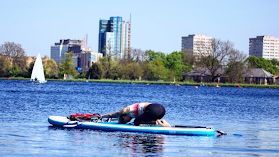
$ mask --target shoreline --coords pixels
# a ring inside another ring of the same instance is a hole
[[[141,81],[133,80],[135,81],[127,80],[122,80],[102,79],[65,79],[67,80],[61,79],[45,79],[48,81],[66,81],[77,82],[100,83],[112,83],[137,84],[156,85],[164,85],[183,86],[195,86],[195,88],[202,87],[203,87],[203,85],[211,87],[216,87],[217,85],[220,87],[232,87],[239,88],[238,85],[242,88],[274,88],[279,89],[279,85],[270,85],[250,84],[240,84],[222,83],[218,83],[220,84],[214,83],[206,83],[186,82],[169,82],[149,81]],[[2,77],[1,80],[30,80],[30,78],[16,77],[12,77],[8,78]]]

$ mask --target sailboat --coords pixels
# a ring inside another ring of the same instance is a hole
[[[30,81],[33,83],[46,83],[47,81],[45,79],[44,71],[42,61],[40,54],[41,53],[39,53],[36,60],[34,65],[33,68]]]

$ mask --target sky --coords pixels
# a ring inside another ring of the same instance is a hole
[[[249,38],[255,38],[256,36],[269,35],[279,38],[279,0],[175,0],[101,0],[43,0],[0,0],[0,46],[6,42],[13,42],[21,45],[25,51],[27,56],[37,56],[39,52],[43,56],[50,56],[50,47],[62,39],[84,39],[88,33],[87,46],[91,46],[94,52],[98,52],[99,19],[108,19],[113,16],[121,16],[124,21],[129,22],[131,14],[131,47],[144,50],[151,50],[164,53],[169,54],[175,51],[181,51],[181,40],[183,36],[187,36],[191,34],[200,34],[215,38],[224,41],[228,40],[234,43],[234,48],[239,50],[248,56],[249,52]]]

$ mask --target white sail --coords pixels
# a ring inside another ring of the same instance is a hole
[[[45,79],[44,71],[42,61],[40,54],[41,53],[39,53],[36,60],[34,65],[33,68],[31,76],[31,80],[30,81],[38,83],[44,83],[46,82]]]

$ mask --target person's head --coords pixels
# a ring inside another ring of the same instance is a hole
[[[118,117],[118,122],[121,124],[125,124],[131,120],[133,118],[127,114],[124,114]]]

